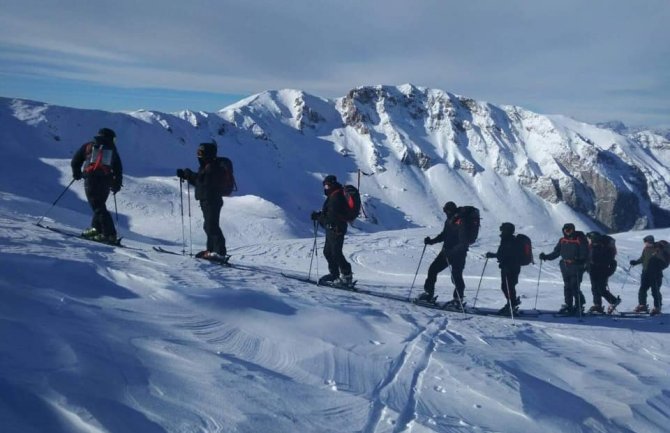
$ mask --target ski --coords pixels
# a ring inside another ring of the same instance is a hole
[[[359,291],[355,286],[357,280],[353,281],[351,287],[333,283],[329,282],[320,282],[303,276],[281,273],[282,276],[286,278],[295,280],[323,287],[328,287],[337,289],[341,290],[357,292]],[[361,293],[368,293],[367,291]]]
[[[202,257],[196,257],[196,259],[203,260],[223,266],[228,267],[232,267],[232,265],[229,261],[231,256],[230,255],[226,255],[223,259],[217,259]]]
[[[157,252],[162,253],[176,255],[183,255],[183,254],[176,252],[164,249],[162,247],[158,246],[153,246],[153,250]]]
[[[509,317],[511,316],[509,312],[502,313],[498,310],[491,308],[479,307],[474,308],[466,308],[466,313],[473,314],[488,316],[505,317]],[[522,318],[527,317],[538,317],[542,314],[537,310],[530,310],[518,309],[514,311],[513,316]]]
[[[103,245],[109,245],[107,246],[129,248],[122,244],[121,243],[122,237],[117,238],[117,242],[113,243],[105,242],[87,238],[78,233],[71,231],[44,225],[37,225],[37,226],[51,231],[57,233],[67,236]]]

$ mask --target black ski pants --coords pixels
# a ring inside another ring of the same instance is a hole
[[[451,265],[451,280],[455,287],[453,293],[453,299],[462,301],[464,296],[465,285],[463,277],[463,272],[465,264],[466,254],[459,255],[450,259],[447,258],[445,250],[443,248],[431,264],[429,268],[427,277],[424,283],[424,291],[434,297],[435,287],[437,279],[437,275]]]
[[[643,305],[647,304],[647,294],[650,288],[654,302],[654,307],[661,309],[662,303],[662,297],[660,290],[663,276],[662,272],[649,266],[648,269],[642,272],[639,291],[638,294],[638,304]]]
[[[108,176],[92,176],[85,179],[85,193],[89,204],[93,212],[91,227],[96,229],[97,232],[107,236],[116,236],[116,231],[111,214],[106,207],[106,202],[110,194],[112,179]]]
[[[518,278],[520,273],[520,269],[513,268],[513,269],[500,268],[501,276],[501,289],[506,299],[511,300],[513,304],[516,302],[517,295],[516,292],[516,286],[518,283]]]
[[[582,264],[571,263],[567,263],[563,260],[561,260],[560,267],[564,283],[564,297],[565,305],[571,308],[574,307],[584,307],[585,299],[584,295],[581,293],[580,286],[584,272]]]
[[[591,287],[593,298],[593,304],[597,306],[602,306],[602,298],[604,298],[610,305],[616,301],[616,297],[608,290],[608,277],[606,271],[601,272],[596,270],[592,270],[589,275],[590,275]]]
[[[326,229],[326,237],[323,252],[325,258],[326,258],[330,275],[337,277],[342,273],[343,275],[347,275],[351,274],[351,265],[346,259],[343,253],[343,248],[345,233],[338,230]]]
[[[206,234],[207,240],[206,251],[215,252],[224,256],[227,254],[225,238],[220,227],[220,215],[223,204],[223,200],[220,198],[216,199],[201,200],[200,204],[204,219],[203,228]]]

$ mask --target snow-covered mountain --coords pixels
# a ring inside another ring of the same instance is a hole
[[[569,219],[585,230],[595,225],[563,201],[569,184],[575,197],[597,193],[575,185],[595,179],[612,188],[601,174],[568,175],[566,161],[579,165],[611,138],[621,159],[591,166],[613,177],[612,185],[624,184],[623,198],[640,185],[625,177],[636,173],[623,159],[640,162],[641,180],[650,172],[664,180],[664,149],[647,148],[613,132],[558,117],[547,118],[515,108],[497,108],[437,91],[404,86],[397,88],[361,88],[334,102],[290,90],[260,94],[216,113],[162,113],[143,111],[127,114],[65,108],[7,98],[0,101],[0,371],[0,432],[5,433],[154,433],[269,432],[278,433],[583,432],[666,432],[670,410],[670,364],[667,313],[656,317],[553,317],[563,300],[563,285],[557,261],[524,266],[517,287],[526,316],[488,317],[428,309],[405,301],[418,294],[439,246],[425,247],[423,237],[437,235],[442,225],[441,205],[447,199],[483,208],[481,238],[470,248],[464,273],[468,304],[498,309],[504,303],[497,266],[483,254],[498,247],[498,222],[509,219],[533,239],[535,254],[551,250],[560,234],[560,226]],[[102,126],[115,129],[126,172],[118,201],[118,227],[124,249],[80,240],[76,235],[91,219],[81,182],[75,182],[54,207],[52,203],[71,181],[70,156]],[[308,213],[322,204],[321,179],[328,172],[354,183],[360,170],[371,175],[360,178],[368,212],[347,235],[344,250],[363,294],[330,289],[284,277],[288,273],[316,278],[324,273],[323,233],[314,233]],[[224,268],[188,256],[204,246],[201,214],[189,190],[180,191],[174,168],[195,165],[195,145],[214,138],[235,163],[240,192],[225,200],[221,221],[235,268]],[[645,234],[670,240],[670,229],[615,234],[620,266],[609,282],[610,289],[623,299],[620,311],[630,311],[638,302],[639,268],[627,268],[628,261],[639,256]],[[654,218],[653,194],[638,200],[634,221]],[[452,297],[448,269],[438,277],[436,292],[442,302]],[[47,224],[76,234],[69,236],[34,226],[41,216]],[[542,182],[550,182],[556,197],[544,200]],[[187,254],[162,254],[151,247],[158,245],[179,253],[183,247]],[[588,278],[582,286],[590,305]],[[535,307],[550,314],[535,315]]]
[[[441,224],[441,205],[448,200],[478,206],[492,226],[506,220],[522,225],[558,228],[568,219],[589,227],[617,231],[670,225],[669,165],[670,155],[667,138],[643,131],[632,137],[560,116],[543,116],[518,107],[499,107],[438,90],[405,85],[397,87],[382,86],[357,88],[337,100],[327,100],[296,90],[270,91],[249,97],[216,113],[183,111],[175,114],[146,111],[125,114],[63,108],[24,100],[0,99],[0,139],[10,156],[5,163],[25,165],[25,178],[9,178],[0,174],[4,185],[29,182],[31,167],[52,158],[66,158],[101,126],[114,128],[127,171],[132,176],[171,176],[177,166],[194,165],[193,149],[199,142],[216,140],[222,152],[234,160],[241,194],[260,197],[285,212],[298,231],[310,228],[305,216],[320,200],[320,180],[324,174],[333,173],[343,180],[354,183],[361,172],[360,189],[365,196],[366,230],[376,230]],[[34,198],[46,199],[42,185],[34,184]]]

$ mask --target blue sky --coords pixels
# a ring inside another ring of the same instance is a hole
[[[195,110],[214,111],[251,94],[271,89],[297,88],[326,98],[340,97],[356,86],[407,83],[440,89],[497,104],[512,104],[547,114],[562,113],[589,122],[619,119],[630,125],[670,126],[670,3],[666,0],[594,0],[590,1],[496,0],[449,1],[277,0],[218,1],[120,0],[102,2],[95,0],[0,0],[0,96],[25,98],[67,106],[113,110],[152,109],[162,111]]]

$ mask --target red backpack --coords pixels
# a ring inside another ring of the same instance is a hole
[[[527,236],[523,234],[517,234],[515,238],[518,247],[519,259],[519,263],[522,267],[530,264],[534,262],[532,250],[532,244],[531,239]]]
[[[112,171],[112,163],[114,151],[115,148],[94,142],[91,142],[86,145],[85,153],[86,157],[83,172],[90,174],[96,172],[106,175],[110,174]]]
[[[346,210],[343,216],[343,219],[348,222],[353,222],[358,216],[360,212],[361,208],[361,203],[360,194],[357,188],[352,185],[345,185],[342,190],[347,205]]]

